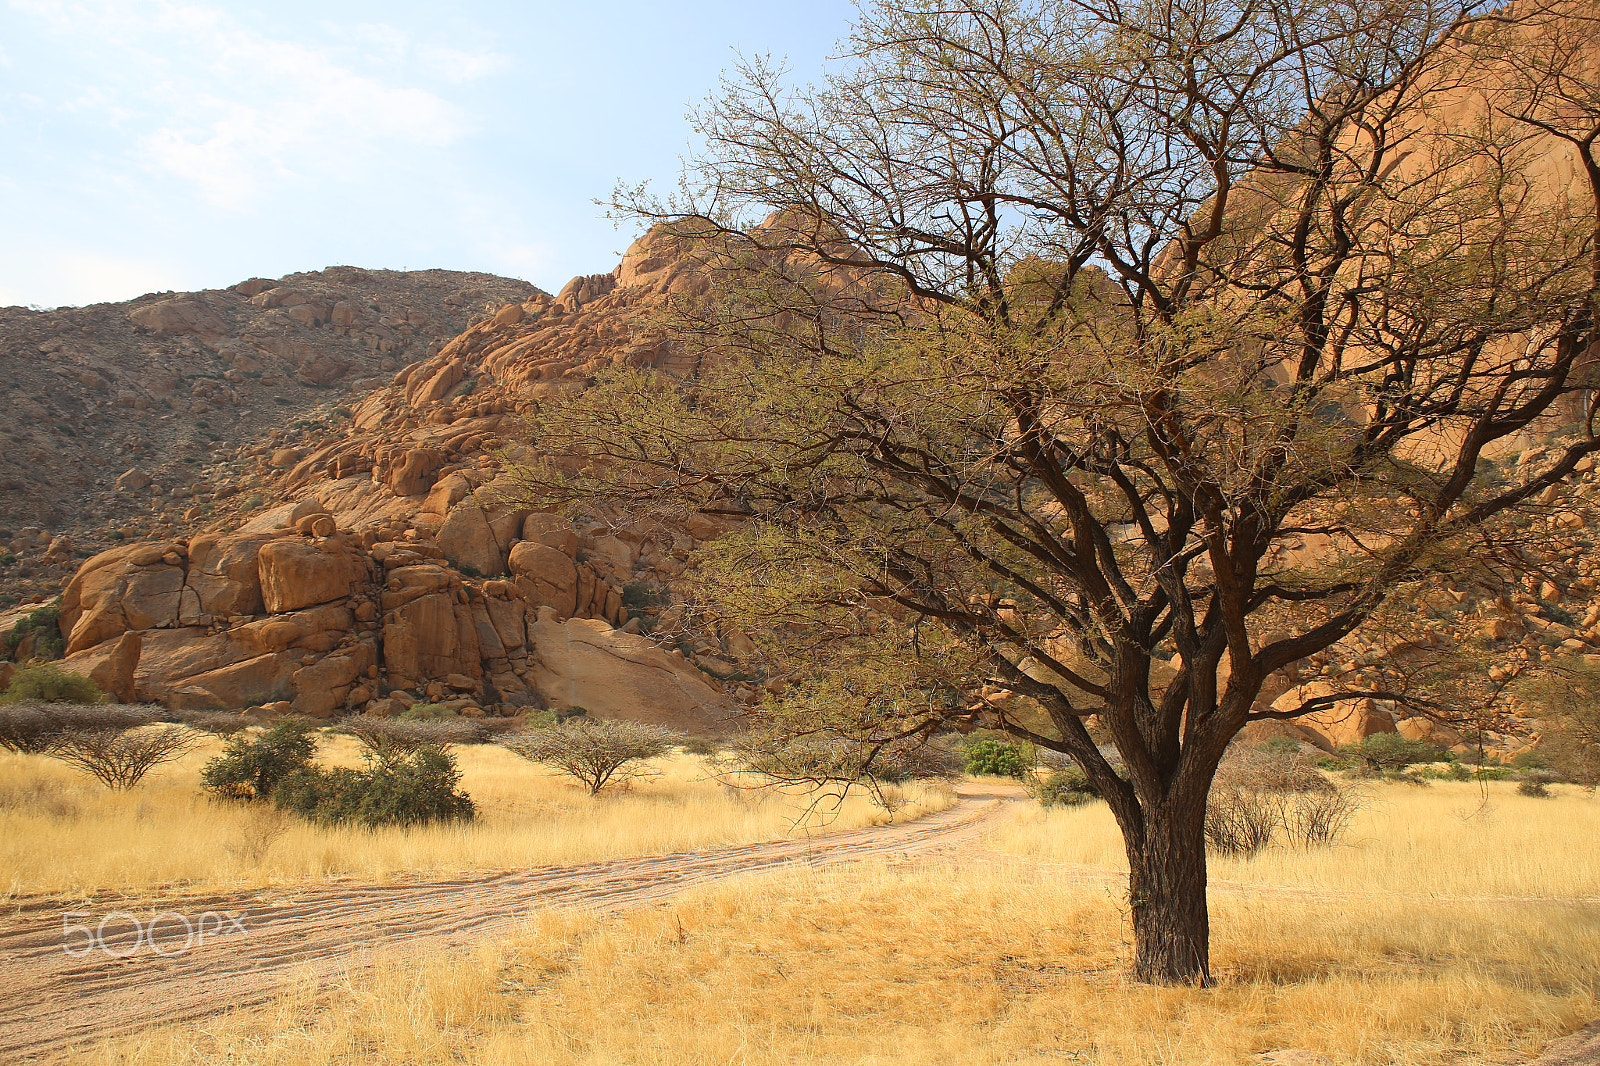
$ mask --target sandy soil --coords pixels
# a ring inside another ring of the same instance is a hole
[[[568,907],[608,911],[661,902],[700,885],[788,866],[945,853],[969,844],[1009,817],[1026,795],[1014,784],[969,782],[957,787],[958,801],[952,808],[905,824],[715,850],[468,876],[440,882],[366,885],[315,884],[226,895],[173,897],[152,903],[98,900],[82,904],[45,899],[21,902],[0,923],[0,1062],[42,1057],[77,1042],[215,1014],[220,1010],[271,1000],[290,974],[342,975],[380,947],[413,946],[444,950],[508,931],[533,908]],[[158,926],[155,951],[135,941],[133,923],[169,910]],[[208,911],[205,936],[185,945],[184,917],[193,929]],[[64,923],[97,931],[99,944],[77,930],[64,935]]]

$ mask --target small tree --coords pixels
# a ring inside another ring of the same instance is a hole
[[[222,754],[211,760],[202,769],[201,776],[204,787],[215,795],[225,798],[267,800],[284,777],[309,766],[316,751],[315,726],[305,719],[282,718],[260,736],[239,733],[230,738]]]
[[[182,726],[157,726],[135,730],[111,729],[74,730],[58,734],[47,752],[51,757],[64,761],[93,776],[110,789],[123,790],[136,786],[150,770],[161,764],[179,759],[195,746],[196,735]]]
[[[51,703],[19,703],[0,706],[0,746],[21,754],[48,754],[59,736],[67,732],[123,730],[150,723],[154,716],[149,708],[124,705],[82,705]]]
[[[681,734],[663,727],[618,719],[602,720],[578,717],[556,726],[512,735],[500,741],[508,750],[531,761],[548,765],[578,780],[594,795],[609,785],[643,776],[642,762],[663,755],[683,740]]]

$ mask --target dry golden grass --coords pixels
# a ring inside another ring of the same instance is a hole
[[[1439,782],[1426,787],[1383,782],[1361,785],[1364,805],[1339,846],[1308,850],[1274,847],[1249,859],[1210,858],[1211,879],[1356,893],[1459,898],[1507,897],[1600,900],[1600,868],[1593,843],[1600,838],[1600,796],[1569,786],[1554,786],[1552,798],[1524,797],[1508,782]],[[1104,803],[1073,808],[1037,809],[998,835],[994,846],[1008,853],[1045,861],[1082,864],[1126,872],[1126,859],[1113,818]]]
[[[1377,798],[1360,842],[1306,867],[1362,894],[1356,899],[1213,893],[1215,989],[1140,986],[1126,978],[1126,916],[1117,892],[1093,876],[1076,882],[1070,869],[1028,859],[979,856],[959,867],[845,866],[737,882],[697,891],[671,906],[610,917],[553,912],[536,915],[520,937],[467,958],[390,959],[338,986],[290,988],[273,1009],[104,1043],[77,1061],[120,1066],[222,1062],[266,1066],[362,1063],[599,1064],[733,1064],[1084,1063],[1123,1066],[1244,1064],[1264,1050],[1305,1047],[1352,1066],[1432,1066],[1532,1050],[1600,1015],[1600,908],[1583,900],[1590,874],[1560,865],[1582,858],[1596,800],[1573,793],[1528,807],[1493,789],[1494,817],[1458,819],[1474,790],[1398,788]],[[1031,818],[1003,835],[1008,848],[1040,853],[1043,825],[1095,837],[1082,854],[1107,856],[1092,810]],[[1533,902],[1471,902],[1453,896],[1489,897],[1552,867],[1560,874]],[[1404,899],[1364,890],[1402,878],[1406,854],[1416,855]],[[1264,877],[1289,876],[1293,855],[1267,856],[1255,872]],[[1449,888],[1436,899],[1418,898],[1439,878]],[[1400,844],[1378,838],[1381,826],[1403,833]],[[1553,867],[1538,852],[1553,845],[1561,851]]]
[[[434,877],[474,870],[514,868],[707,848],[878,824],[890,818],[858,790],[839,803],[816,803],[816,797],[770,790],[732,790],[711,777],[703,758],[680,754],[655,761],[656,776],[637,780],[630,791],[590,798],[578,785],[492,745],[458,747],[463,787],[478,804],[480,815],[472,824],[375,831],[325,828],[278,816],[259,806],[214,802],[199,790],[199,768],[222,748],[212,737],[202,747],[124,794],[112,792],[48,757],[0,753],[0,896],[42,893],[141,892],[178,883],[196,889],[339,877],[373,880],[402,876]],[[894,819],[905,820],[954,802],[946,789],[912,788]],[[320,761],[356,765],[361,748],[351,737],[323,737]]]

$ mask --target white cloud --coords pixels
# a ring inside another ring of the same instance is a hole
[[[453,84],[500,69],[505,58],[494,53],[461,51],[434,44],[416,46],[404,32],[390,27],[363,26],[346,33],[325,25],[314,26],[315,41],[261,31],[219,5],[173,0],[90,0],[66,4],[34,0],[13,0],[13,7],[31,13],[76,43],[109,56],[102,73],[83,87],[68,107],[77,112],[97,113],[133,134],[139,161],[191,184],[208,204],[236,208],[271,187],[299,177],[362,178],[411,152],[448,146],[472,130],[473,116],[440,94],[409,82],[433,80]]]

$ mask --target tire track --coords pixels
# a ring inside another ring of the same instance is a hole
[[[969,782],[957,787],[958,802],[948,810],[898,825],[720,849],[486,874],[426,883],[374,885],[308,885],[282,889],[180,898],[157,903],[191,916],[207,911],[242,915],[242,931],[218,917],[214,934],[177,951],[183,940],[160,939],[166,958],[144,946],[122,959],[97,950],[78,958],[64,949],[83,942],[84,934],[63,936],[63,916],[69,906],[53,899],[24,902],[0,929],[0,962],[5,978],[5,999],[0,1004],[0,1060],[39,1059],[77,1043],[163,1024],[194,1020],[272,999],[290,974],[329,978],[355,968],[374,948],[421,945],[434,949],[459,947],[504,932],[534,909],[550,907],[611,911],[664,902],[688,890],[731,878],[791,867],[924,853],[970,842],[1003,821],[1026,796],[1019,787]],[[134,941],[131,919],[106,923],[102,939],[116,952]],[[125,904],[86,905],[90,927]]]

